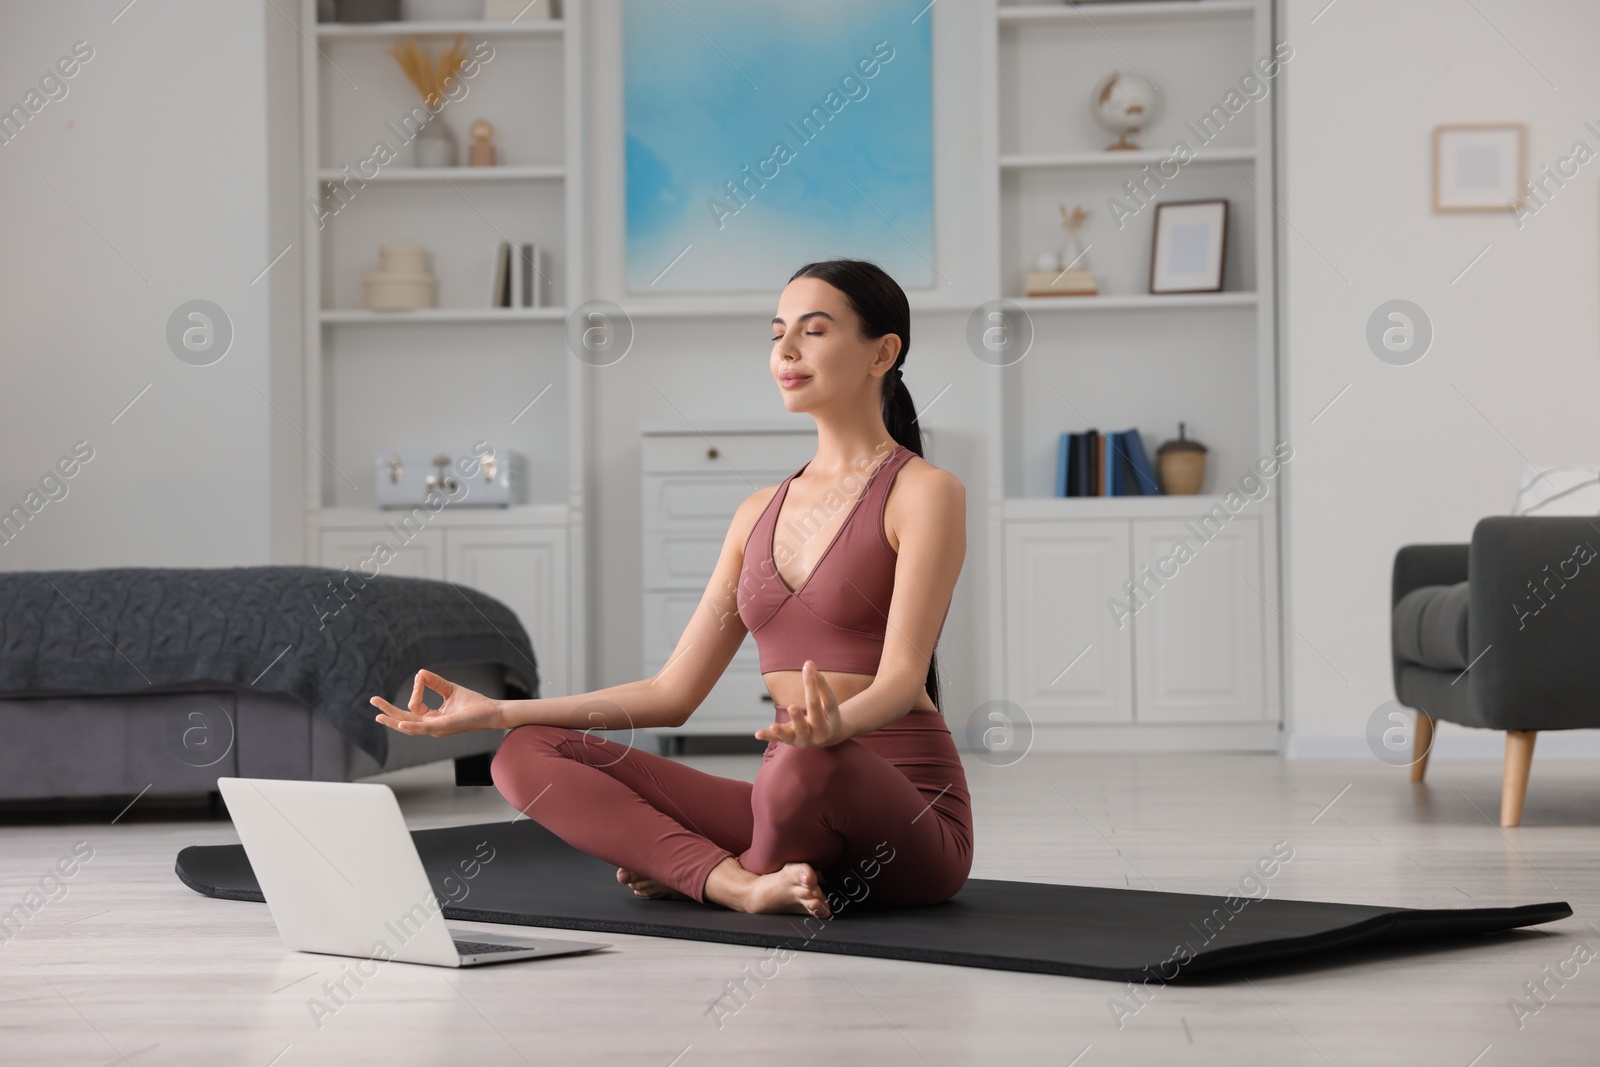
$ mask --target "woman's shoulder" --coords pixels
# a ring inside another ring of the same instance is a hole
[[[891,549],[899,552],[898,530],[940,528],[953,523],[965,531],[966,496],[964,483],[955,475],[914,453],[901,467],[885,499],[885,535]]]
[[[896,482],[904,481],[915,488],[911,495],[931,495],[936,497],[954,494],[964,499],[965,487],[959,478],[949,471],[937,466],[920,454],[913,452],[902,465]]]

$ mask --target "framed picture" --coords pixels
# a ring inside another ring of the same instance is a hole
[[[1222,288],[1227,234],[1228,201],[1224,199],[1157,202],[1148,291],[1153,294],[1174,293],[1219,292]]]
[[[621,13],[624,216],[621,220],[625,290],[630,294],[778,292],[799,264],[841,255],[873,260],[908,290],[936,285],[932,24],[941,16],[923,0],[813,0],[797,5],[752,4],[745,0],[621,0]]]
[[[1440,125],[1434,127],[1433,152],[1433,207],[1436,212],[1491,212],[1520,210],[1523,200],[1525,126],[1519,123],[1504,124]]]

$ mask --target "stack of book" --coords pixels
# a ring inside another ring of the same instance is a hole
[[[1072,269],[1064,271],[1031,271],[1026,273],[1025,286],[1028,297],[1069,296],[1089,296],[1098,295],[1098,286],[1094,276],[1089,270]]]
[[[1161,491],[1138,432],[1134,429],[1107,434],[1091,429],[1081,433],[1062,433],[1059,439],[1056,496],[1069,497],[1159,495]]]
[[[510,307],[533,308],[545,306],[546,290],[549,284],[545,268],[543,251],[539,245],[532,243],[522,243],[519,249],[514,249],[511,241],[501,240],[495,258],[491,289],[490,307]]]

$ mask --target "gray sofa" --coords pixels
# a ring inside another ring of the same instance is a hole
[[[1396,553],[1392,577],[1392,660],[1397,701],[1417,711],[1412,781],[1423,780],[1436,719],[1507,733],[1500,824],[1520,825],[1535,739],[1539,731],[1600,727],[1600,519],[1588,516],[1530,517],[1496,516],[1478,521],[1469,544],[1409,544]]]
[[[488,764],[505,731],[476,731],[439,738],[391,733],[384,765],[342,736],[329,719],[290,694],[211,682],[194,682],[130,694],[6,695],[0,705],[0,799],[15,801],[71,797],[215,793],[217,777],[228,776],[343,781],[445,759],[455,760],[458,784],[489,785]],[[499,662],[435,663],[428,668],[453,681],[499,698],[526,695],[526,682]],[[410,700],[410,687],[385,696],[403,707]]]

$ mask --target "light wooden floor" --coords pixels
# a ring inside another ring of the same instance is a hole
[[[1412,906],[1473,906],[1568,900],[1574,918],[1461,947],[1396,949],[1377,955],[1251,973],[1247,979],[1164,987],[1119,1029],[1108,1004],[1123,986],[1106,982],[800,952],[719,1029],[708,1005],[767,950],[607,933],[611,953],[462,971],[389,963],[318,1030],[305,1001],[345,960],[284,951],[264,905],[214,900],[190,892],[172,873],[181,846],[236,841],[227,822],[166,815],[147,798],[112,823],[115,808],[62,821],[0,824],[0,910],[9,910],[76,841],[90,841],[94,859],[0,953],[0,1063],[60,1065],[236,1064],[257,1067],[344,1063],[488,1065],[609,1063],[634,1067],[684,1067],[710,1063],[929,1064],[1443,1064],[1449,1067],[1600,1062],[1600,956],[1584,965],[1519,1029],[1507,1001],[1572,956],[1579,937],[1600,954],[1600,772],[1594,762],[1535,761],[1523,827],[1498,828],[1499,764],[1434,760],[1422,788],[1376,761],[1296,764],[1256,755],[1030,755],[1007,769],[968,760],[977,819],[974,875],[1224,894],[1281,838],[1295,854],[1270,883],[1273,896]],[[483,821],[511,810],[492,789],[454,789],[444,765],[389,775],[413,828]],[[753,778],[755,756],[691,756],[688,761],[716,773]]]

